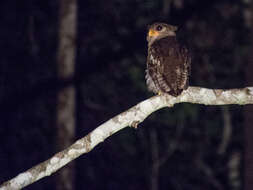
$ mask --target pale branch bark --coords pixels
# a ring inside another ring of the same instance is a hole
[[[209,89],[198,87],[189,87],[188,90],[184,91],[180,96],[174,97],[164,94],[160,96],[155,96],[143,101],[126,111],[114,117],[101,125],[84,137],[78,140],[68,148],[54,155],[54,156],[47,160],[20,174],[12,179],[4,183],[0,186],[0,190],[20,189],[42,178],[50,175],[58,170],[65,165],[81,155],[90,151],[97,145],[102,142],[107,138],[122,129],[128,126],[136,127],[140,123],[153,112],[165,107],[172,107],[174,104],[186,102],[191,103],[209,105],[220,105],[237,104],[242,105],[249,104],[253,104],[253,87],[248,87],[240,89],[220,90],[222,89]]]

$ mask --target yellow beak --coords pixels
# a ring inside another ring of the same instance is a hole
[[[159,34],[160,33],[152,29],[150,29],[148,35],[150,37],[158,36]]]

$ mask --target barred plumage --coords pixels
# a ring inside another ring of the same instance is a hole
[[[187,49],[181,46],[177,41],[175,32],[177,28],[174,26],[163,23],[156,23],[150,26],[148,36],[147,35],[148,45],[147,67],[146,74],[146,82],[149,90],[155,93],[168,93],[173,96],[177,96],[181,94],[183,90],[188,89],[188,83],[190,71],[191,58]]]

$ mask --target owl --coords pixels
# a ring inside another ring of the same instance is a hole
[[[146,73],[146,82],[148,89],[154,93],[158,94],[167,93],[173,96],[177,96],[181,94],[184,89],[185,91],[188,87],[189,76],[190,74],[191,58],[190,54],[187,48],[179,44],[176,37],[176,33],[177,27],[164,23],[155,23],[148,27],[148,31],[147,37],[148,45],[147,66]]]

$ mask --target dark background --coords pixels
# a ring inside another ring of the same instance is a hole
[[[76,74],[74,79],[64,84],[56,80],[56,57],[58,38],[58,16],[59,2],[54,0],[42,0],[20,1],[10,0],[0,2],[0,170],[0,183],[4,182],[38,163],[47,159],[59,150],[55,146],[55,112],[56,92],[69,84],[77,88],[77,114],[76,139],[84,136],[105,121],[153,95],[147,91],[144,78],[146,65],[147,45],[146,39],[147,25],[155,21],[162,21],[179,26],[178,39],[189,47],[193,53],[192,72],[189,85],[210,88],[239,88],[248,85],[245,74],[249,60],[251,41],[250,24],[247,16],[250,10],[249,5],[242,0],[214,0],[210,1],[196,0],[105,0],[87,0],[78,2],[78,24]],[[127,128],[112,136],[96,147],[89,153],[75,160],[76,166],[76,189],[151,189],[151,179],[158,178],[160,189],[182,190],[215,189],[243,189],[244,128],[243,107],[238,105],[226,106],[207,106],[184,103],[155,112],[139,125],[138,129]],[[54,189],[55,182],[54,174],[31,185],[26,189]],[[225,116],[229,116],[231,135],[226,141],[227,145],[222,153],[219,150],[224,140]],[[159,175],[154,176],[153,169],[155,162],[153,158],[154,150],[158,150]],[[231,170],[230,163],[236,157],[239,161],[234,170]],[[231,177],[234,171],[238,176]]]

